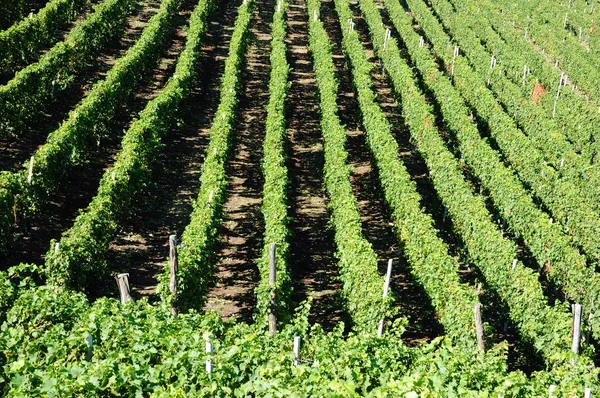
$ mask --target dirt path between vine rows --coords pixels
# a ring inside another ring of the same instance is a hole
[[[242,74],[242,82],[231,156],[227,166],[227,197],[224,204],[222,224],[219,231],[219,241],[215,250],[217,260],[215,272],[217,284],[208,291],[205,308],[219,312],[224,319],[236,318],[245,321],[250,321],[255,302],[254,290],[258,283],[259,277],[256,260],[261,254],[264,231],[264,224],[261,208],[264,177],[261,169],[262,149],[265,132],[266,108],[269,97],[268,85],[269,81],[269,58],[271,47],[270,25],[274,8],[274,0],[260,0],[255,3],[253,22],[251,23],[248,47],[246,54],[246,66]]]
[[[23,130],[12,135],[0,134],[0,170],[14,171],[22,169],[29,158],[39,147],[45,143],[48,135],[59,127],[62,122],[68,117],[69,111],[75,109],[88,94],[95,83],[105,78],[107,73],[114,65],[117,59],[123,56],[129,48],[133,46],[141,35],[150,18],[158,12],[160,5],[160,0],[146,0],[138,5],[133,13],[127,19],[123,33],[120,37],[107,44],[95,61],[90,63],[84,70],[79,73],[64,91],[58,94],[55,102],[45,111],[36,116]]]
[[[288,166],[290,179],[289,200],[290,229],[292,234],[289,261],[294,292],[292,297],[296,304],[310,297],[313,301],[309,317],[309,323],[320,323],[326,330],[330,330],[341,321],[348,321],[340,294],[342,286],[336,264],[334,234],[329,222],[328,199],[324,188],[323,173],[324,162],[323,141],[320,126],[320,105],[311,55],[308,50],[308,18],[304,0],[291,0],[288,10],[288,34],[286,42],[288,47],[288,59],[291,69],[289,77],[291,84],[286,109],[289,122],[288,132],[290,144]]]
[[[209,138],[209,129],[219,101],[221,79],[237,12],[237,1],[219,3],[212,17],[199,64],[197,82],[189,97],[182,102],[179,111],[182,121],[163,139],[164,147],[153,169],[153,183],[144,197],[140,199],[140,209],[130,223],[124,227],[112,244],[108,259],[111,270],[115,273],[128,271],[133,298],[137,299],[146,296],[152,301],[158,299],[155,295],[159,276],[163,272],[168,256],[168,236],[173,233],[180,238],[190,219],[192,205],[198,194],[200,186],[200,174]],[[116,285],[109,280],[110,295],[117,296]]]
[[[8,267],[23,262],[42,264],[51,239],[59,239],[62,232],[71,227],[80,209],[85,209],[97,192],[99,182],[106,168],[112,165],[120,148],[120,141],[124,132],[147,103],[159,93],[172,71],[185,39],[185,32],[182,28],[189,16],[188,6],[176,16],[176,25],[180,28],[174,29],[156,66],[146,73],[141,84],[136,90],[133,100],[118,112],[109,126],[110,130],[99,146],[91,148],[85,155],[85,164],[70,174],[67,182],[61,185],[50,198],[48,208],[40,215],[32,218],[16,242],[12,244],[10,254],[3,262]],[[159,4],[159,0],[152,0],[154,5]]]

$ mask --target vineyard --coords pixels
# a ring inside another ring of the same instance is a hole
[[[0,396],[43,396],[372,397],[590,397],[600,395],[600,33],[600,5],[591,0],[226,0],[0,0]]]

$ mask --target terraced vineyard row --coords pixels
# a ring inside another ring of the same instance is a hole
[[[0,2],[0,77],[0,248],[0,392],[7,396],[451,396],[592,396],[600,392],[598,357],[600,298],[597,267],[600,261],[600,197],[596,134],[598,114],[593,4],[501,1],[399,0],[245,0],[216,3],[211,0],[136,0]]]

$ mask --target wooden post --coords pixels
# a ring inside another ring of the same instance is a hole
[[[271,243],[269,247],[269,282],[271,289],[271,299],[269,305],[269,331],[271,335],[275,334],[277,330],[276,309],[276,293],[275,289],[276,279],[276,243]]]
[[[294,354],[294,366],[297,367],[299,363],[300,350],[301,346],[301,337],[299,336],[295,336],[294,339],[294,344],[293,348]]]
[[[476,332],[478,348],[485,352],[485,348],[484,333],[482,318],[481,313],[481,303],[476,303],[474,306],[474,313],[476,328]]]
[[[385,282],[384,281],[383,298],[385,299],[388,295],[389,286],[391,277],[391,273],[393,260],[389,258],[388,263],[388,264]],[[382,318],[379,323],[377,334],[377,337],[381,337],[382,335],[384,323],[384,318]]]
[[[117,282],[119,289],[121,302],[123,305],[127,302],[132,300],[130,293],[130,289],[128,281],[129,274],[128,273],[124,273],[122,274],[118,274],[115,278]]]
[[[582,309],[582,305],[578,304],[574,304],[573,309],[573,322],[572,345],[572,350],[574,354],[579,354],[580,343],[581,335],[581,327]],[[575,360],[572,360],[573,365]]]
[[[169,259],[170,257],[169,265],[170,273],[169,288],[173,298],[170,311],[173,316],[178,316],[177,297],[177,290],[178,286],[177,282],[178,264],[177,239],[175,235],[169,235]]]
[[[205,349],[206,347],[206,352],[208,355],[208,357],[206,361],[206,370],[207,374],[211,374],[213,370],[212,356],[214,355],[213,347],[209,340],[207,338]]]

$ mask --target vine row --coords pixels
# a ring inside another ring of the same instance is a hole
[[[76,289],[84,290],[106,272],[106,254],[109,244],[113,239],[121,222],[131,217],[134,198],[142,192],[149,182],[154,159],[161,148],[161,138],[169,132],[176,120],[176,111],[180,103],[188,94],[193,83],[202,43],[208,27],[207,19],[212,7],[212,2],[201,0],[191,16],[185,47],[176,64],[175,72],[159,95],[149,102],[122,138],[122,147],[112,167],[106,170],[100,182],[98,192],[86,209],[77,217],[72,227],[63,233],[59,243],[52,241],[45,262],[45,271],[50,284],[67,286]],[[165,19],[163,30],[168,26],[169,16],[175,13],[179,6],[179,0],[163,0],[154,28],[159,29],[161,19]],[[144,38],[153,44],[152,36]]]
[[[63,41],[57,44],[37,62],[29,65],[20,71],[5,85],[0,87],[0,134],[11,132],[15,134],[26,134],[26,127],[54,102],[58,93],[64,91],[75,77],[96,54],[113,38],[118,36],[127,17],[133,9],[137,0],[107,0],[94,8],[94,12],[74,28]]]
[[[13,25],[8,29],[0,32],[0,74],[13,74],[16,69],[28,64],[36,58],[42,46],[51,45],[58,40],[57,31],[72,21],[84,10],[90,6],[90,0],[51,0],[36,14]]]
[[[201,309],[205,301],[205,294],[208,288],[214,281],[214,249],[217,238],[217,233],[222,217],[223,205],[226,198],[227,177],[226,172],[226,164],[231,148],[232,134],[234,130],[244,56],[246,51],[250,21],[252,20],[254,4],[252,0],[245,0],[238,8],[238,13],[233,32],[221,84],[220,101],[210,129],[210,138],[201,172],[199,193],[194,203],[190,221],[183,232],[178,256],[179,264],[177,276],[178,283],[177,304],[180,312],[192,309]],[[169,276],[169,269],[167,268],[161,278],[158,290],[163,302],[170,305],[173,299],[168,288]]]
[[[371,245],[364,236],[356,198],[353,193],[350,178],[351,169],[347,162],[346,141],[346,131],[339,120],[337,103],[338,83],[329,38],[319,17],[321,4],[319,0],[307,0],[309,43],[309,50],[312,55],[321,107],[321,128],[324,139],[324,176],[325,186],[330,200],[331,220],[334,227],[340,277],[343,283],[343,296],[346,301],[347,310],[353,320],[355,329],[365,331],[375,331],[380,319],[391,316],[392,296],[382,297],[383,280],[378,271],[378,259]]]

